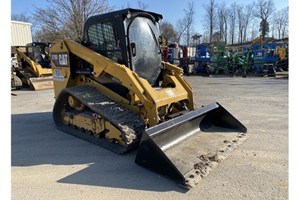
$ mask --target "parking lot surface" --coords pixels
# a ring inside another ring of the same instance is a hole
[[[194,188],[189,191],[184,190],[171,180],[138,166],[134,162],[136,150],[124,155],[118,155],[57,130],[52,119],[52,108],[55,100],[53,90],[36,91],[24,90],[12,91],[11,101],[12,109],[12,133],[11,137],[12,153],[11,182],[12,186],[11,195],[13,200],[33,200],[37,199],[52,200],[101,199],[105,200],[114,199],[154,199],[173,200],[178,199],[237,200],[288,199],[288,78],[252,77],[248,78],[212,77],[188,76],[187,79],[193,89],[195,101],[198,107],[217,101],[246,126],[250,135],[248,139]]]

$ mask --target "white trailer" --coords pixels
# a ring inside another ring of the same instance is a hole
[[[32,43],[32,33],[31,29],[32,25],[31,23],[16,21],[11,21],[11,46],[24,46],[28,43]]]

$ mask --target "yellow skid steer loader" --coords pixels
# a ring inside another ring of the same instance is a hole
[[[52,89],[53,87],[52,73],[50,61],[48,52],[49,46],[48,44],[35,42],[34,43],[30,43],[25,46],[27,47],[19,47],[16,49],[18,62],[19,63],[18,68],[15,69],[17,76],[21,79],[24,86],[28,86],[35,90]]]
[[[133,9],[126,9],[91,17],[85,22],[83,40],[81,44],[70,40],[62,40],[53,45],[50,50],[56,101],[53,110],[53,117],[58,129],[101,146],[116,153],[122,154],[133,148],[138,147],[136,159],[136,163],[178,181],[183,186],[188,189],[194,186],[218,163],[227,156],[229,152],[241,143],[246,137],[246,128],[224,108],[216,102],[199,108],[195,108],[192,89],[184,78],[182,69],[166,62],[162,62],[160,46],[161,38],[159,28],[159,23],[162,18],[161,14]]]

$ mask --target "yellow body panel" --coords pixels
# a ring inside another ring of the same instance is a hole
[[[159,123],[162,113],[160,108],[167,109],[174,103],[181,101],[185,101],[188,109],[193,110],[194,107],[192,91],[190,86],[183,78],[183,74],[182,69],[168,63],[163,63],[165,68],[164,73],[164,77],[162,87],[154,88],[144,79],[124,65],[119,64],[71,40],[61,40],[52,46],[50,50],[51,62],[53,73],[54,86],[55,96],[57,97],[64,88],[81,85],[88,85],[95,86],[98,91],[133,111],[141,114],[150,127]],[[78,75],[74,78],[70,78],[71,74],[70,69],[70,53],[71,53],[84,60],[93,66],[93,76],[98,77],[104,74],[109,74],[121,84],[129,90],[129,97],[122,97],[111,90],[106,88],[85,75]],[[174,87],[165,87],[170,84]]]

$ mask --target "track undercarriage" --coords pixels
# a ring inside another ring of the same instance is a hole
[[[123,153],[136,146],[137,141],[139,141],[143,132],[146,129],[144,123],[140,116],[130,111],[98,92],[95,88],[88,86],[80,86],[78,87],[68,88],[63,91],[55,105],[53,115],[55,121],[59,128],[68,133],[89,141],[117,153]]]

